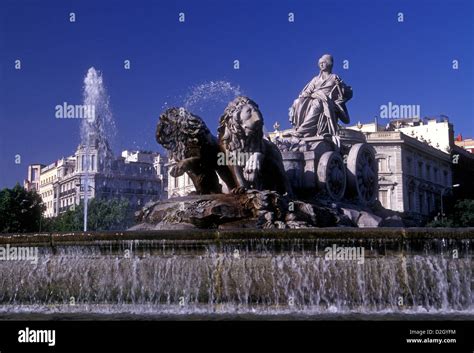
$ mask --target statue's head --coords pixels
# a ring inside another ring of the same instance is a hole
[[[327,72],[331,73],[332,71],[333,63],[333,59],[332,55],[328,54],[324,54],[319,60],[318,62],[318,66],[322,72]]]
[[[170,108],[161,114],[156,130],[156,138],[157,142],[170,152],[173,159],[180,160],[186,157],[187,151],[201,145],[210,138],[210,132],[203,120],[199,117],[182,108]]]
[[[229,103],[220,119],[219,134],[219,140],[226,144],[230,144],[229,148],[234,149],[234,148],[245,147],[243,146],[232,146],[239,140],[250,138],[261,139],[263,136],[263,118],[258,106],[254,101],[247,97],[243,96],[239,96]]]

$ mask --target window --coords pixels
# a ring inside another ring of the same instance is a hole
[[[430,193],[430,200],[429,200],[430,202],[429,213],[433,212],[435,209],[435,195],[434,193]]]
[[[95,160],[95,155],[91,155],[91,170],[94,171],[95,169],[95,162],[96,158]]]
[[[380,190],[379,193],[379,200],[383,207],[388,208],[388,190]]]
[[[423,196],[422,192],[419,192],[419,211],[422,215],[424,212],[424,203]]]
[[[414,186],[412,183],[408,183],[407,186],[408,194],[407,192],[408,200],[408,211],[413,212],[414,210]]]
[[[378,171],[381,172],[387,172],[387,162],[386,158],[379,158],[378,161]]]
[[[422,162],[418,162],[418,177],[423,178],[423,164]]]
[[[412,175],[413,171],[412,164],[412,158],[408,157],[407,156],[406,162],[407,160],[407,173],[411,175]]]
[[[426,165],[426,180],[430,181],[431,179],[431,167],[430,165]]]

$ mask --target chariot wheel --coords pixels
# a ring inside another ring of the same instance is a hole
[[[318,183],[319,189],[325,191],[333,200],[338,201],[344,196],[346,185],[346,170],[345,165],[340,153],[332,151],[323,153],[318,163],[317,172]]]
[[[357,143],[351,148],[347,157],[347,171],[349,188],[348,190],[351,195],[356,197],[357,201],[363,204],[371,204],[376,200],[378,192],[378,168],[374,149],[369,145],[365,143]]]

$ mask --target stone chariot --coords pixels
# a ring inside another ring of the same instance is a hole
[[[331,136],[319,136],[297,139],[294,144],[276,137],[275,142],[280,149],[282,154],[284,167],[294,190],[299,194],[306,197],[312,194],[323,194],[333,201],[339,201],[345,198],[363,205],[370,205],[374,203],[377,197],[378,187],[378,167],[375,155],[375,151],[366,141],[365,135],[361,132],[348,129],[340,129],[338,135],[340,148]]]

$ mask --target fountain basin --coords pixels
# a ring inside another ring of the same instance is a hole
[[[53,234],[8,235],[0,237],[0,246],[38,247],[38,261],[0,261],[0,317],[9,318],[19,315],[74,315],[94,317],[98,315],[135,315],[140,318],[153,316],[176,317],[247,315],[275,315],[324,317],[338,315],[392,316],[437,314],[474,317],[473,302],[473,284],[472,229],[378,229],[373,231],[339,228],[335,229],[213,231],[102,232]],[[326,255],[331,247],[363,249],[363,258],[329,259]]]

